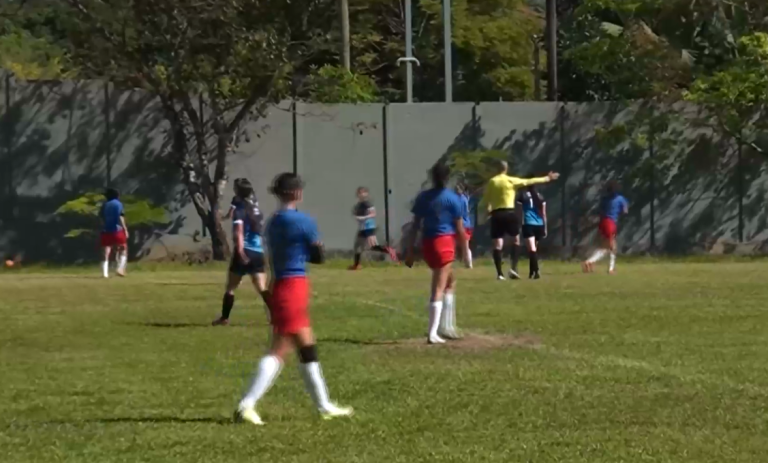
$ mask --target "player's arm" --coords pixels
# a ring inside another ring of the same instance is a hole
[[[486,187],[484,191],[478,204],[478,211],[483,210],[487,212],[491,212],[491,208],[490,197],[491,196],[490,189]]]
[[[622,202],[622,213],[625,215],[627,215],[629,211],[628,202],[625,198],[624,198]]]
[[[412,221],[412,225],[405,239],[405,250],[406,252],[405,263],[409,268],[413,266],[415,255],[415,245],[417,236],[421,226],[422,219],[418,215],[414,214]]]
[[[242,220],[235,221],[234,230],[234,234],[236,250],[241,262],[245,263],[249,261],[244,248],[244,225]]]
[[[123,207],[121,205],[120,210],[120,214],[119,218],[120,222],[125,234],[126,238],[130,237],[129,236],[129,233],[127,225],[125,218],[125,215]]]
[[[309,262],[317,265],[325,263],[325,258],[324,247],[320,237],[319,231],[314,221],[309,220],[306,226],[306,231],[308,246]]]
[[[547,205],[546,201],[542,201],[542,217],[544,224],[544,237],[548,237],[548,228],[547,209]]]
[[[560,174],[556,172],[550,172],[547,176],[543,177],[532,178],[526,179],[508,176],[507,178],[514,187],[523,187],[531,185],[541,184],[550,182],[559,178]]]

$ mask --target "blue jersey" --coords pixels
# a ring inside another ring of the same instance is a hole
[[[544,226],[543,211],[537,207],[535,199],[533,195],[530,191],[526,190],[517,196],[517,201],[521,206],[523,213],[523,225]],[[544,198],[537,192],[536,193],[541,205],[545,204]]]
[[[261,234],[263,223],[263,217],[258,207],[257,203],[246,202],[237,203],[233,217],[233,225],[242,224],[243,228],[244,249],[260,253],[263,253],[263,242]],[[247,213],[246,207],[252,208],[256,224],[253,224]]]
[[[354,215],[357,217],[363,217],[368,215],[370,210],[373,209],[373,205],[368,201],[361,201],[355,206],[354,211]],[[359,223],[360,230],[371,230],[376,228],[376,223],[375,218],[369,218]]]
[[[628,207],[628,202],[621,194],[615,194],[611,196],[607,195],[602,198],[600,204],[600,213],[602,218],[607,218],[617,222],[619,217]]]
[[[103,232],[110,233],[114,233],[122,230],[121,217],[124,216],[124,209],[122,204],[117,198],[103,203],[101,210],[100,215],[104,223]]]
[[[443,235],[455,234],[457,232],[455,222],[462,218],[462,202],[458,195],[452,190],[442,188],[435,188],[421,192],[417,197],[412,210],[413,215],[423,221],[423,236],[426,238],[431,238]]]
[[[304,276],[306,275],[306,263],[309,259],[310,245],[320,241],[320,236],[315,221],[307,214],[294,210],[279,210],[271,219],[267,227],[266,237],[269,245],[272,272],[276,279]]]
[[[467,229],[473,229],[473,219],[472,208],[470,202],[470,197],[465,193],[460,195],[461,202],[462,206],[462,212],[463,226]]]

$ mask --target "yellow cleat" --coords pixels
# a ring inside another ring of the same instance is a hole
[[[329,404],[325,409],[321,409],[320,412],[321,418],[324,420],[331,420],[335,418],[344,417],[351,417],[354,413],[353,407],[341,407],[334,404]]]
[[[239,407],[234,414],[234,421],[237,423],[247,421],[254,425],[258,426],[262,426],[265,424],[257,413],[254,408],[243,408]]]

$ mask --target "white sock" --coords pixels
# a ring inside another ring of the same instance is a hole
[[[279,358],[273,355],[268,355],[261,359],[257,372],[253,379],[248,391],[239,404],[241,408],[253,408],[256,404],[266,393],[270,388],[281,371],[282,363]]]
[[[105,261],[103,262],[102,263],[102,269],[103,275],[105,278],[109,276],[109,261]]]
[[[321,410],[327,409],[329,407],[330,403],[329,395],[319,362],[310,362],[312,363],[300,364],[300,371],[304,380],[305,385],[317,408]]]
[[[587,261],[588,263],[593,264],[601,260],[605,255],[606,251],[603,249],[597,249],[593,254]]]
[[[127,254],[124,253],[119,256],[118,261],[118,266],[119,270],[123,271],[126,269],[127,263]]]
[[[471,250],[468,247],[466,250],[466,255],[467,265],[469,269],[473,268],[473,259]]]
[[[609,271],[615,271],[616,255],[614,252],[611,252],[610,255]]]
[[[444,307],[442,319],[444,320],[443,329],[448,332],[455,331],[455,304],[456,298],[455,294],[451,292],[452,293],[446,293],[444,297]]]
[[[430,338],[438,336],[438,330],[440,322],[443,309],[443,301],[435,301],[430,304],[429,331],[429,336]]]

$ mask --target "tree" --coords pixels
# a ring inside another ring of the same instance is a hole
[[[306,94],[311,101],[322,103],[371,103],[377,101],[378,88],[373,80],[368,76],[354,73],[342,67],[326,65],[312,71],[304,84],[302,94]]]
[[[68,30],[72,57],[85,76],[110,79],[117,84],[143,88],[159,97],[169,128],[172,144],[167,157],[177,166],[193,204],[211,236],[214,260],[225,260],[230,253],[218,209],[227,181],[227,157],[242,134],[244,124],[250,119],[260,117],[268,106],[290,95],[295,87],[295,76],[307,75],[310,64],[328,61],[333,45],[328,38],[335,11],[330,0],[294,0],[290,2],[261,0],[65,0],[73,19]]]

